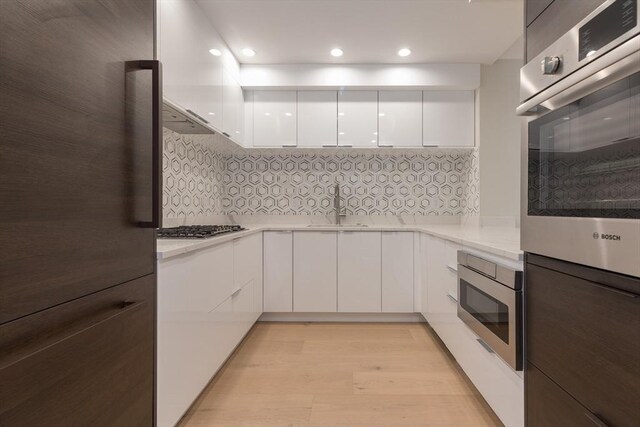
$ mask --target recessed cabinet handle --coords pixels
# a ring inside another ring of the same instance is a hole
[[[623,296],[631,298],[638,298],[638,294],[622,290],[608,286],[593,282],[587,281],[587,284],[599,288],[603,290],[622,295]]]
[[[609,426],[605,423],[598,417],[596,415],[589,412],[585,412],[585,416],[595,425],[599,427],[607,427]]]
[[[481,339],[478,338],[477,341],[487,352],[493,354],[494,352],[488,344]]]
[[[458,300],[452,295],[448,293],[446,294],[448,298],[456,304],[458,303]]]
[[[297,147],[297,145],[295,144],[282,144],[282,147],[285,148],[290,148]]]
[[[392,144],[378,144],[379,147],[390,148],[394,147],[394,145]]]
[[[457,274],[457,269],[454,267],[450,265],[446,265],[447,269],[448,269],[452,272]]]
[[[240,288],[238,288],[238,289],[234,291],[231,295],[231,297],[234,297],[238,295],[242,289]]]
[[[340,144],[337,146],[342,147],[349,148],[353,146],[352,144]]]
[[[439,145],[437,144],[423,144],[423,147],[439,147]]]
[[[334,144],[322,144],[322,147],[328,147],[326,148],[335,147],[338,145]]]

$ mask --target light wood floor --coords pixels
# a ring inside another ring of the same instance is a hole
[[[355,324],[297,323],[258,323],[184,418],[180,427],[225,426],[386,426],[474,426],[497,426],[501,424],[427,326],[422,324]]]

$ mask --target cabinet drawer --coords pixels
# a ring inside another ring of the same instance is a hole
[[[528,427],[552,427],[561,426],[584,427],[594,427],[598,426],[589,417],[593,415],[540,371],[529,363],[526,371],[527,387],[526,418]]]
[[[124,425],[131,426],[151,426],[153,420],[155,298],[155,275],[150,275],[6,324],[0,328],[0,425],[13,426],[79,426],[83,425],[102,426]]]
[[[617,426],[634,426],[640,418],[640,363],[638,357],[640,353],[640,297],[633,297],[634,293],[617,289],[537,265],[528,263],[526,292],[527,338],[528,360],[592,412],[602,416],[606,423]],[[620,276],[620,282],[640,288],[640,281]],[[596,279],[600,270],[579,267],[587,272],[587,277]]]

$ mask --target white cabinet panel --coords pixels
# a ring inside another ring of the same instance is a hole
[[[342,231],[338,235],[338,312],[381,312],[381,273],[380,269],[381,263],[381,232],[350,232]]]
[[[337,312],[337,232],[297,231],[294,234],[294,272],[293,311],[298,312]]]
[[[263,298],[263,247],[262,232],[257,234],[234,240],[234,278],[236,290],[252,282],[254,299],[253,306],[253,311],[258,318],[262,312]]]
[[[357,91],[338,91],[338,146],[366,147],[377,147],[378,139],[378,91]]]
[[[253,145],[256,147],[272,147],[295,146],[297,142],[297,118],[296,91],[254,91]]]
[[[379,132],[378,138],[380,147],[388,146],[397,147],[422,147],[422,124],[423,116],[422,112],[423,106],[422,91],[379,91],[379,120],[378,124]]]
[[[243,147],[253,147],[253,91],[244,91],[244,124]]]
[[[244,115],[244,99],[242,89],[239,83],[233,77],[230,72],[225,69],[223,76],[223,132],[230,138],[239,143],[242,143],[242,136],[244,132],[244,123],[243,119]]]
[[[293,250],[292,233],[283,231],[270,231],[264,233],[264,304],[264,312],[291,312],[293,308],[292,304],[293,296]]]
[[[337,146],[337,91],[298,91],[297,99],[298,131],[297,145],[300,147],[310,147]]]
[[[475,139],[475,93],[471,91],[423,91],[423,146],[434,146],[473,147]]]
[[[382,261],[381,272],[382,278],[381,282],[382,286],[382,311],[398,313],[407,312],[413,312],[414,264],[413,232],[382,232]]]

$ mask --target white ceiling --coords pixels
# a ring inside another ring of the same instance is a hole
[[[255,64],[352,63],[385,64],[389,63],[493,63],[521,36],[523,25],[523,0],[463,0],[196,0],[241,63]],[[334,46],[344,49],[344,56],[335,59],[328,53]],[[400,47],[409,47],[413,52],[409,57],[401,58],[396,53]],[[258,52],[254,58],[244,57],[240,51],[247,46]]]

